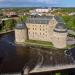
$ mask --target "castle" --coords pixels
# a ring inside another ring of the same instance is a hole
[[[64,23],[60,17],[56,16],[30,16],[26,21],[25,23],[21,23],[16,25],[15,30],[15,41],[18,43],[22,43],[29,39],[34,40],[38,40],[52,42],[52,44],[53,44],[55,48],[65,48],[67,45],[66,41],[67,43],[66,39],[67,41],[67,30]]]

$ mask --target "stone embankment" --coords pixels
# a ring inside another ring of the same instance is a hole
[[[69,65],[61,65],[53,67],[44,67],[40,68],[42,67],[35,69],[31,70],[30,73],[36,73],[43,72],[54,71],[67,69],[75,68],[75,64],[71,64]]]

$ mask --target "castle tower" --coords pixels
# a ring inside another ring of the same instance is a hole
[[[15,28],[15,42],[18,43],[23,43],[28,39],[27,35],[28,36],[27,32],[27,28],[25,24],[26,23],[19,23],[21,24],[17,24]]]
[[[67,43],[67,30],[64,24],[65,23],[57,23],[57,24],[54,30],[53,35],[53,41],[52,42],[55,48],[61,48],[59,49],[64,48],[68,45],[67,44],[66,41]]]

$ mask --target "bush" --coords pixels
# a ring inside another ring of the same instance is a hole
[[[75,31],[75,16],[64,16],[62,17],[66,24],[66,26],[67,28]]]
[[[55,75],[61,75],[61,73],[55,73]]]

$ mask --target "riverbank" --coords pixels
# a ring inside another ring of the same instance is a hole
[[[37,40],[27,40],[23,43],[15,43],[18,45],[26,46],[30,47],[34,47],[43,48],[54,48],[52,43],[50,42]]]
[[[60,48],[55,48],[51,42],[46,41],[34,40],[27,40],[23,43],[14,42],[18,45],[28,47],[41,48],[53,49],[58,50]],[[66,48],[62,48],[62,50],[70,49],[71,47],[71,46],[67,46]],[[73,48],[73,45],[72,47]]]
[[[12,32],[14,32],[14,30],[10,30],[6,31],[0,31],[0,35]]]
[[[27,47],[40,48],[53,49],[57,50],[60,48],[55,48],[51,42],[46,41],[34,40],[26,40],[25,42],[21,43],[15,42],[17,46],[18,45]],[[62,50],[70,49],[74,47],[74,45],[67,45],[67,47],[66,48],[62,48]]]

